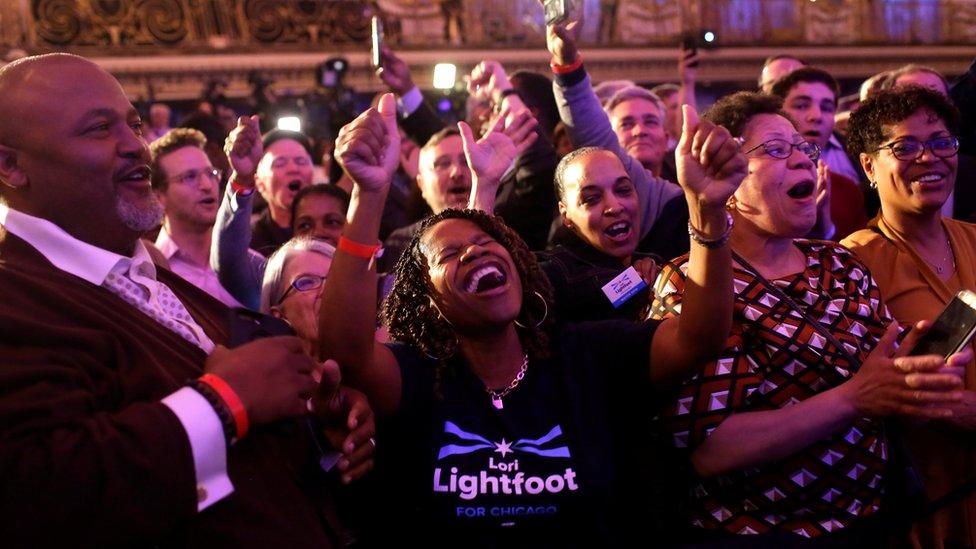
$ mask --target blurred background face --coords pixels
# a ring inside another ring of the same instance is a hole
[[[301,189],[311,184],[313,173],[312,159],[304,147],[298,142],[291,139],[280,139],[269,146],[260,161],[256,171],[255,178],[256,186],[270,206],[281,211],[289,211],[296,193]]]
[[[790,73],[804,66],[799,60],[791,58],[782,58],[773,61],[764,67],[761,73],[761,90],[765,93],[770,93],[773,85],[777,80]]]
[[[639,205],[636,190],[619,159],[611,152],[601,151],[582,156],[569,166],[564,174],[563,195],[558,206],[563,223],[589,244],[610,256],[622,259],[630,258],[637,246],[640,235]]]
[[[449,208],[463,208],[467,207],[471,186],[471,175],[464,155],[461,137],[457,135],[449,135],[436,145],[426,147],[420,152],[418,181],[423,197],[435,214]]]
[[[295,218],[292,222],[294,236],[310,235],[327,242],[336,247],[345,223],[345,213],[342,202],[335,196],[320,194],[311,194],[305,196],[296,208]]]
[[[331,266],[331,258],[314,251],[304,251],[293,256],[286,263],[283,270],[283,277],[284,285],[281,291],[288,293],[278,304],[272,307],[272,314],[277,317],[286,319],[300,338],[307,342],[317,341],[318,335],[318,315],[321,305],[321,300],[323,285],[307,291],[299,291],[291,286],[299,277],[323,277],[327,276]]]
[[[834,117],[837,109],[835,95],[828,86],[820,82],[800,82],[791,89],[784,100],[783,110],[792,116],[797,125],[797,130],[803,138],[818,145],[822,149],[826,146],[832,134],[835,122]]]
[[[165,128],[169,126],[171,111],[169,107],[164,104],[159,103],[151,105],[149,113],[149,122],[152,127],[157,128]]]
[[[782,159],[771,156],[760,147],[748,154],[748,174],[735,194],[737,215],[758,235],[770,237],[798,238],[808,233],[816,221],[816,175],[814,161],[793,147],[788,158]],[[742,150],[747,151],[765,142],[775,139],[785,140],[788,144],[802,141],[791,123],[781,116],[772,114],[760,114],[750,119],[742,136],[745,140]]]
[[[914,160],[898,160],[890,149],[882,149],[870,155],[862,155],[862,164],[870,180],[876,182],[882,205],[882,210],[890,215],[895,213],[912,215],[929,214],[940,209],[953,189],[957,171],[958,155],[939,159],[927,146],[921,156]],[[882,146],[905,140],[924,142],[937,137],[951,136],[944,121],[929,110],[919,110],[901,122],[884,128],[885,141]]]
[[[610,121],[620,144],[627,152],[631,156],[637,160],[647,169],[658,172],[660,168],[666,150],[667,138],[664,128],[664,119],[663,114],[655,103],[644,99],[635,98],[624,101],[614,107],[609,114]]]
[[[185,146],[158,157],[158,164],[166,176],[167,181],[166,190],[156,191],[168,219],[203,228],[212,227],[216,219],[218,203],[218,194],[219,178],[213,175],[213,167],[204,151],[194,146]]]

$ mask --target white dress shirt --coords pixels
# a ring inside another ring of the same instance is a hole
[[[145,246],[137,239],[133,257],[125,257],[78,240],[50,221],[18,212],[0,203],[0,225],[33,247],[57,268],[97,286],[109,287],[108,276],[123,277],[145,289],[147,303],[151,302],[159,286],[166,287],[155,279],[156,272]],[[164,398],[161,402],[172,410],[183,426],[190,443],[197,481],[198,510],[202,510],[233,492],[233,487],[227,473],[226,443],[219,417],[206,399],[192,388],[185,387]],[[207,352],[211,351],[214,345],[199,326],[191,320],[189,327],[198,346]],[[138,280],[131,279],[131,272],[139,272]],[[163,324],[156,316],[149,316]]]
[[[163,255],[169,261],[171,270],[178,275],[209,294],[229,307],[244,307],[220,283],[216,272],[210,267],[209,262],[204,265],[200,265],[195,262],[185,253],[180,250],[179,246],[163,227],[159,233],[155,245]]]

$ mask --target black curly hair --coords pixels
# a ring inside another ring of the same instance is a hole
[[[440,367],[445,367],[447,360],[457,352],[457,338],[454,330],[431,303],[433,288],[428,272],[428,265],[420,244],[423,237],[433,226],[447,219],[459,219],[471,221],[509,251],[522,284],[522,307],[517,324],[519,337],[524,348],[532,360],[544,358],[548,355],[548,331],[553,315],[545,315],[546,310],[552,310],[553,294],[552,286],[522,239],[499,219],[479,210],[447,209],[427,218],[402,254],[395,268],[395,282],[384,304],[383,315],[392,339],[414,345],[429,356],[439,358]],[[536,293],[545,301],[545,306],[541,303]]]
[[[702,114],[702,118],[718,125],[724,126],[733,137],[741,137],[749,121],[755,116],[762,114],[775,114],[783,117],[795,124],[791,116],[782,109],[782,98],[771,95],[744,91],[721,97],[715,104]]]
[[[930,110],[943,121],[951,134],[957,135],[961,118],[958,109],[943,95],[931,89],[916,85],[907,85],[878,91],[863,103],[851,114],[848,125],[848,135],[847,150],[854,158],[858,158],[861,153],[874,154],[881,145],[892,136],[885,134],[886,127],[899,123],[908,118],[921,109]]]

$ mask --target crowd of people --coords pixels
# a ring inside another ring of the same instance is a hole
[[[628,81],[593,82],[578,48],[579,21],[546,28],[552,73],[508,72],[494,60],[481,61],[470,74],[466,120],[449,127],[427,103],[402,59],[385,47],[378,75],[389,89],[324,145],[294,130],[261,131],[261,113],[240,113],[233,127],[216,119],[170,129],[168,107],[154,105],[145,124],[114,78],[89,60],[66,53],[25,57],[0,68],[0,317],[0,542],[9,547],[384,547],[415,543],[431,547],[906,547],[951,549],[976,546],[976,362],[971,344],[949,357],[911,353],[934,319],[960,290],[976,288],[976,195],[965,182],[976,147],[972,98],[976,65],[951,83],[933,69],[911,64],[867,79],[849,113],[838,114],[840,87],[831,73],[787,54],[768,59],[757,87],[725,96],[698,114],[695,52],[680,52],[676,82],[649,89]],[[320,151],[335,165],[318,170]]]

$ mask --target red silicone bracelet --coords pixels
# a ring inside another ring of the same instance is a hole
[[[247,432],[249,427],[249,422],[246,410],[242,402],[237,394],[225,380],[213,374],[208,373],[200,377],[199,381],[208,385],[221,397],[229,409],[235,421],[237,433],[236,439],[242,439]]]

